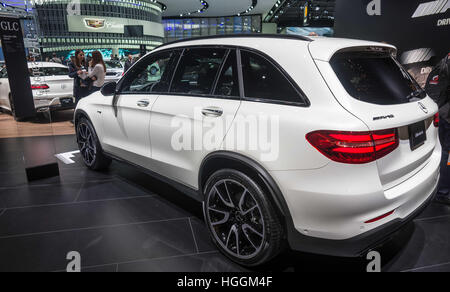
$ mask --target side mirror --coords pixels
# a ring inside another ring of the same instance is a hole
[[[117,86],[116,82],[109,82],[102,87],[101,92],[104,96],[110,96],[115,95]]]

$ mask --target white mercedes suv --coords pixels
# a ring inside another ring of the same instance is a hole
[[[386,44],[343,39],[298,37],[282,35],[244,35],[224,37],[209,37],[166,44],[156,49],[135,63],[119,82],[106,84],[102,90],[80,101],[75,114],[77,141],[86,165],[95,171],[108,167],[112,159],[125,161],[169,183],[203,203],[205,220],[213,241],[226,256],[243,265],[254,266],[267,262],[279,253],[286,244],[292,249],[307,252],[348,257],[359,256],[378,246],[418,214],[433,197],[438,182],[441,148],[438,138],[438,107],[426,94],[395,59],[396,48]]]

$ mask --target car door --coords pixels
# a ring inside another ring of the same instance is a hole
[[[152,160],[151,169],[158,173],[191,187],[196,188],[198,184],[198,170],[202,161],[208,153],[220,149],[225,135],[239,108],[241,102],[237,69],[236,51],[232,49],[212,47],[208,48],[188,48],[184,50],[174,75],[169,93],[160,96],[153,107],[150,128],[150,132],[152,143]]]
[[[166,75],[170,69],[172,60],[176,58],[176,51],[165,51],[167,52],[158,53],[147,56],[130,69],[118,85],[118,91],[112,101],[113,107],[110,106],[102,110],[104,136],[103,139],[104,150],[112,154],[142,167],[146,167],[151,156],[150,125],[151,110],[160,93],[168,91],[168,83]]]

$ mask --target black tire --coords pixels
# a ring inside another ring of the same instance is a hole
[[[231,169],[225,169],[216,172],[209,178],[204,189],[204,216],[213,242],[223,254],[238,264],[251,267],[266,263],[278,255],[284,247],[283,227],[280,220],[263,190],[257,183],[244,173]]]
[[[89,120],[83,117],[77,124],[76,129],[77,142],[84,162],[87,167],[92,170],[99,171],[107,169],[111,163],[111,159],[103,154],[103,152],[97,135],[93,126]]]

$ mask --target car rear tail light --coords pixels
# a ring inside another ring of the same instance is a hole
[[[398,131],[395,129],[367,132],[324,131],[317,131],[307,134],[306,138],[313,147],[330,159],[337,162],[351,164],[362,164],[372,162],[385,156],[392,152],[398,147],[399,143]]]
[[[49,89],[49,86],[46,84],[32,84],[31,87],[32,90],[36,90]]]
[[[363,223],[365,223],[368,224],[376,222],[388,217],[392,215],[395,211],[394,209],[393,211],[391,211],[385,214],[375,218],[367,221]]]
[[[435,127],[439,127],[440,118],[439,113],[436,113],[434,117],[434,118],[433,122]]]

